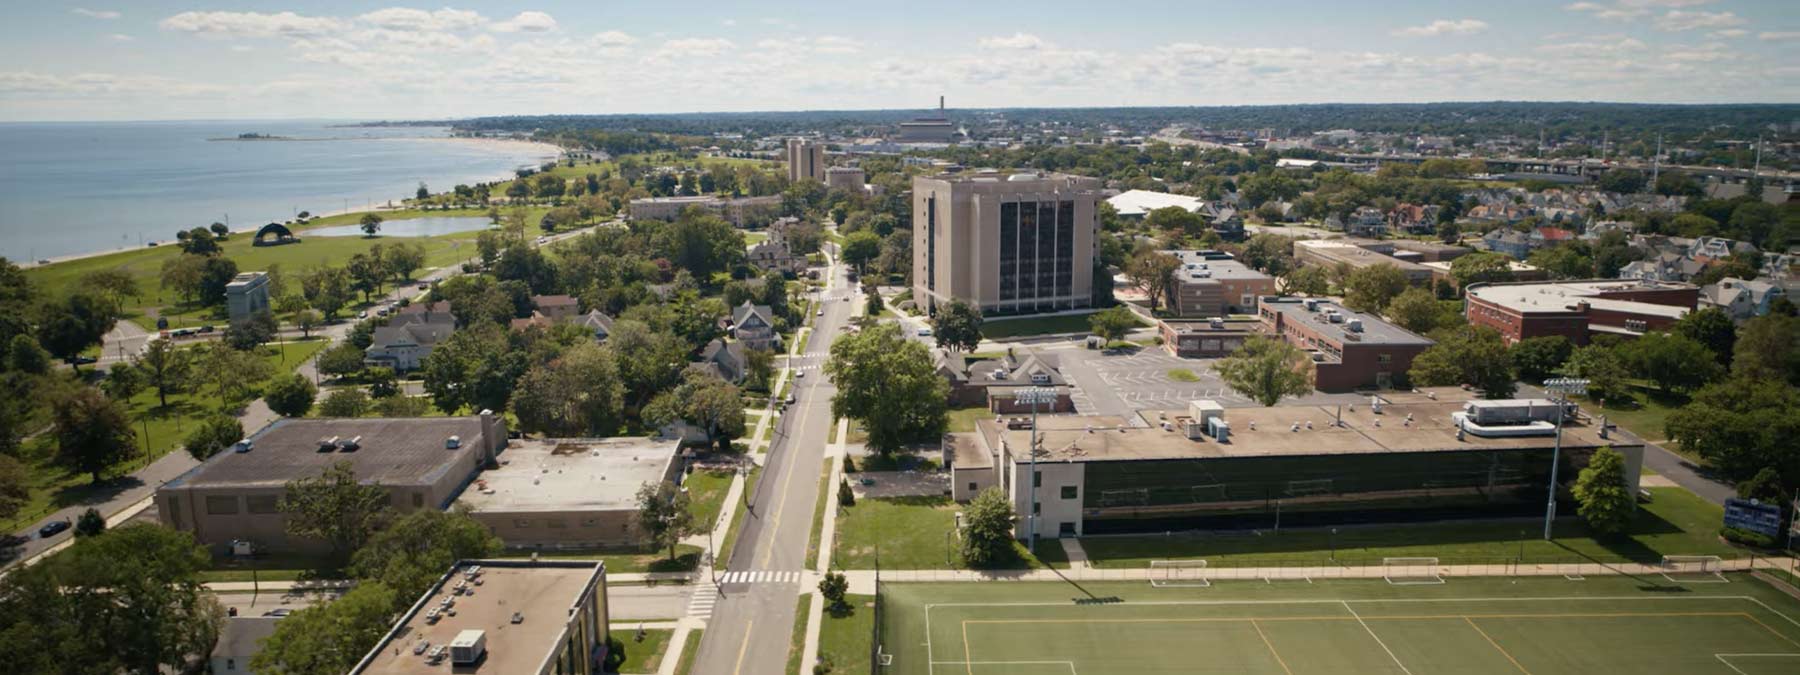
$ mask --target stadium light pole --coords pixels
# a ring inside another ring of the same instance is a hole
[[[1551,400],[1556,403],[1557,411],[1553,452],[1553,461],[1551,467],[1543,536],[1546,541],[1551,540],[1553,520],[1555,516],[1560,458],[1561,434],[1569,394],[1585,393],[1589,380],[1577,378],[1554,378],[1544,382],[1543,388],[1552,395]]]
[[[1032,406],[1032,422],[1029,451],[1030,457],[1030,511],[1028,515],[1028,526],[1029,532],[1028,549],[1035,557],[1035,544],[1038,538],[1037,527],[1038,510],[1037,487],[1040,480],[1036,467],[1036,461],[1038,453],[1037,417],[1040,403],[1047,402],[1054,402],[1056,393],[1053,389],[1038,387],[1021,389],[1015,397],[1016,401],[1028,403]]]

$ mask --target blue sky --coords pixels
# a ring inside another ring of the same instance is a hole
[[[80,0],[8,4],[0,13],[0,120],[193,119],[309,117],[350,118],[430,118],[501,114],[847,109],[926,107],[944,93],[953,107],[1178,105],[1475,100],[1596,100],[1650,102],[1800,102],[1800,19],[1791,0],[1602,0],[1354,3],[1341,1],[1097,2],[755,2],[610,3],[567,1],[403,5],[386,2],[244,2],[212,5],[189,2]]]

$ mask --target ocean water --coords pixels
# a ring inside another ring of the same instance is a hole
[[[0,254],[17,262],[172,241],[177,230],[227,221],[235,230],[290,219],[298,212],[329,213],[409,198],[422,180],[436,192],[452,186],[509,177],[516,168],[539,163],[555,156],[551,148],[531,144],[449,139],[447,128],[342,128],[343,121],[198,121],[118,123],[0,123]],[[210,141],[250,133],[310,140]]]

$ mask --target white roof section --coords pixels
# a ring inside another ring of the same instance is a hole
[[[1621,312],[1679,318],[1687,313],[1687,308],[1646,302],[1595,297],[1602,292],[1669,288],[1668,284],[1648,283],[1633,280],[1620,279],[1516,284],[1499,284],[1474,287],[1469,292],[1471,296],[1520,312],[1555,312],[1574,311],[1577,303],[1587,302],[1590,307]]]
[[[1120,216],[1131,217],[1141,217],[1151,211],[1172,206],[1180,207],[1192,212],[1198,211],[1206,202],[1202,199],[1181,195],[1143,190],[1128,190],[1106,200],[1110,204],[1116,209]]]

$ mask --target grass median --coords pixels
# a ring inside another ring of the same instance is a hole
[[[952,532],[955,526],[955,513],[963,509],[946,496],[863,499],[840,510],[835,529],[833,567],[841,569],[875,569],[878,560],[881,569],[960,569],[964,567],[960,551],[960,541]],[[1021,543],[1015,545],[1021,567],[1038,568],[1063,562],[1060,547],[1053,541],[1040,541],[1039,555],[1034,558]]]
[[[624,647],[625,659],[617,671],[618,673],[635,674],[657,672],[665,655],[673,633],[672,629],[644,629],[642,642],[638,640],[639,631],[634,628],[615,628],[610,631],[611,637],[620,642]]]

